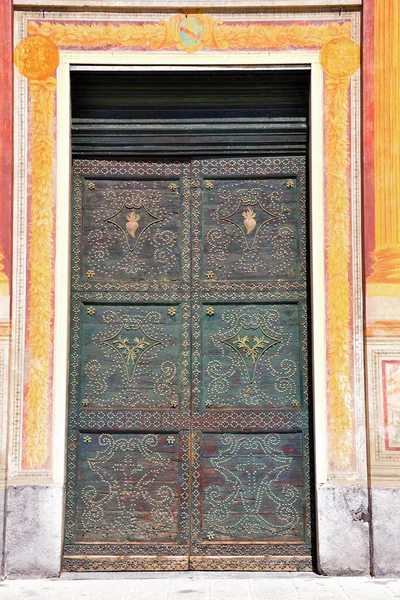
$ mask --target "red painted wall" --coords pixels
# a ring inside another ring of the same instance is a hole
[[[4,266],[4,271],[8,277],[11,286],[12,226],[13,169],[13,120],[12,116],[13,94],[13,18],[12,0],[0,0],[0,191],[0,252],[5,256],[2,262]]]

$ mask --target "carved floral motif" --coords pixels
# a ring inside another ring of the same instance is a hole
[[[223,340],[223,342],[232,348],[241,358],[247,372],[250,382],[253,382],[258,361],[264,353],[275,345],[281,343],[283,340],[270,338],[261,328],[254,329],[246,328],[241,328],[239,332],[227,340]]]
[[[238,203],[234,211],[227,215],[220,216],[223,221],[229,222],[242,232],[248,251],[254,248],[259,232],[265,225],[278,218],[278,215],[268,210],[263,203],[267,200],[266,193],[261,189],[257,188],[245,189],[234,190],[231,198],[238,198]],[[221,193],[221,203],[227,202],[229,196],[229,192],[225,191]],[[242,212],[243,207],[248,206],[252,208],[248,208]],[[249,235],[254,231],[253,236]]]
[[[162,201],[161,195],[150,191],[144,191],[140,194],[136,194],[130,193],[125,190],[119,193],[119,198],[123,203],[113,215],[109,216],[105,215],[103,220],[112,224],[124,234],[130,251],[134,251],[141,237],[146,231],[150,227],[163,220],[163,216],[158,216],[152,213],[149,209],[152,204],[160,204]],[[111,200],[115,197],[112,189],[105,192],[105,197]],[[139,222],[142,218],[142,226],[140,227]],[[126,222],[123,221],[123,215],[125,215]],[[134,241],[129,238],[135,238]],[[136,232],[139,235],[135,236]]]

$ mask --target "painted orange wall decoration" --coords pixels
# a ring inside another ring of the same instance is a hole
[[[327,228],[326,235],[328,340],[330,455],[336,469],[345,469],[351,466],[354,442],[353,426],[351,314],[350,261],[350,192],[349,77],[358,70],[360,59],[359,45],[353,40],[350,22],[226,22],[214,19],[209,15],[176,15],[158,22],[128,23],[32,21],[28,23],[28,37],[21,41],[15,50],[15,61],[22,74],[28,77],[31,100],[31,126],[30,157],[32,174],[29,258],[30,265],[27,315],[30,358],[25,394],[23,462],[28,469],[42,469],[49,461],[49,427],[51,416],[49,408],[52,356],[52,334],[54,241],[55,105],[56,81],[53,75],[58,63],[60,49],[116,49],[171,50],[193,52],[204,49],[225,50],[277,50],[306,49],[320,50],[321,63],[325,73],[326,196]]]

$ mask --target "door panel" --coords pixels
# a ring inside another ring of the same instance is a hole
[[[81,330],[81,342],[80,403],[82,408],[99,409],[118,409],[181,408],[183,404],[189,410],[189,380],[188,361],[183,361],[182,335],[188,335],[189,321],[189,303],[182,305],[171,304],[167,305],[154,304],[132,305],[88,304],[82,305]]]
[[[202,279],[254,281],[264,281],[278,278],[293,279],[298,274],[300,254],[299,242],[300,238],[301,218],[298,200],[298,185],[295,177],[238,177],[241,164],[237,164],[237,170],[232,178],[208,178],[204,182],[202,210]]]
[[[64,569],[71,570],[187,569],[189,552],[190,308],[190,269],[189,250],[190,228],[190,187],[184,184],[191,173],[188,162],[152,161],[96,161],[74,160],[70,387],[69,398],[66,521]]]
[[[120,543],[139,542],[144,543],[173,542],[182,541],[181,510],[181,499],[178,491],[182,485],[179,461],[179,436],[173,433],[155,434],[103,434],[80,434],[78,445],[77,514],[76,541],[81,542],[97,542]]]
[[[188,259],[190,235],[189,190],[182,185],[184,178],[189,176],[189,164],[164,161],[155,162],[101,161],[76,160],[74,164],[74,192],[75,204],[73,228],[74,242],[73,269],[74,287],[86,289],[126,289],[135,283],[135,289],[146,289],[158,282],[163,285],[181,282],[189,283],[190,273],[190,263]]]
[[[285,433],[251,434],[232,433],[228,434],[207,433],[202,436],[201,445],[202,495],[202,524],[201,533],[203,542],[246,542],[251,544],[259,542],[304,541],[304,498],[302,477],[303,463],[302,457],[303,453],[301,433]]]
[[[299,157],[164,161],[74,161],[70,390],[69,394],[66,523],[64,568],[68,570],[162,570],[172,569],[309,570],[311,566],[311,515],[308,392],[308,315],[307,306],[305,158]]]
[[[128,278],[173,281],[181,279],[182,268],[180,250],[182,243],[182,219],[179,192],[179,180],[175,179],[140,181],[91,180],[87,182],[87,188],[85,208],[83,215],[83,240],[82,267],[83,275],[90,270],[94,271],[93,281],[101,281],[113,279],[123,280]]]
[[[301,349],[299,321],[301,317],[297,303],[242,304],[211,304],[203,309],[202,322],[202,367],[201,384],[202,406],[207,408],[230,409],[261,408],[268,409],[289,408],[299,406],[301,385],[300,359]]]
[[[192,423],[194,431],[192,473],[192,532],[190,565],[192,569],[289,570],[311,569],[310,474],[308,420],[308,379],[307,314],[305,158],[269,158],[193,160],[192,178],[199,183],[192,191],[193,254],[192,373],[193,402]]]

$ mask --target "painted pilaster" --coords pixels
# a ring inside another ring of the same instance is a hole
[[[375,209],[375,243],[373,273],[367,280],[371,283],[400,283],[400,146],[400,39],[399,35],[400,17],[400,6],[397,0],[375,0],[374,9],[374,117]],[[370,10],[367,3],[365,10]]]
[[[63,507],[63,487],[54,483],[49,476],[51,472],[51,395],[50,390],[52,341],[50,332],[52,324],[52,305],[39,302],[28,302],[28,325],[26,335],[29,352],[28,382],[24,389],[24,407],[16,407],[17,390],[23,387],[16,382],[18,370],[13,363],[11,387],[12,402],[10,407],[12,424],[23,416],[24,427],[10,445],[6,494],[6,516],[4,542],[4,573],[9,577],[49,577],[59,575],[61,566],[62,521]],[[30,212],[25,210],[23,214],[19,205],[15,211],[16,232],[26,235],[30,252],[28,263],[28,288],[37,292],[37,300],[44,295],[52,299],[53,278],[52,273],[52,255],[54,228],[53,195],[54,122],[55,116],[54,95],[56,80],[51,76],[57,68],[59,56],[57,48],[50,42],[41,37],[34,36],[19,44],[14,54],[15,62],[20,72],[28,81],[29,101],[34,117],[30,122],[29,151],[32,167],[28,177],[29,185],[23,184],[31,203]],[[19,283],[14,300],[20,296],[23,280]],[[14,330],[22,329],[20,322],[14,317]],[[18,346],[17,335],[13,336],[14,351]],[[21,220],[23,224],[22,233],[20,227]],[[31,218],[28,224],[27,215]]]
[[[392,517],[400,511],[400,226],[400,41],[399,37],[400,11],[398,0],[364,0],[364,182],[366,223],[364,236],[374,239],[374,249],[371,256],[366,256],[367,275],[366,296],[368,396],[370,459],[369,470],[372,524],[372,572],[377,575],[400,575],[400,528]],[[370,231],[371,223],[366,221],[373,205],[374,232]],[[370,257],[373,261],[371,274],[368,269]]]

